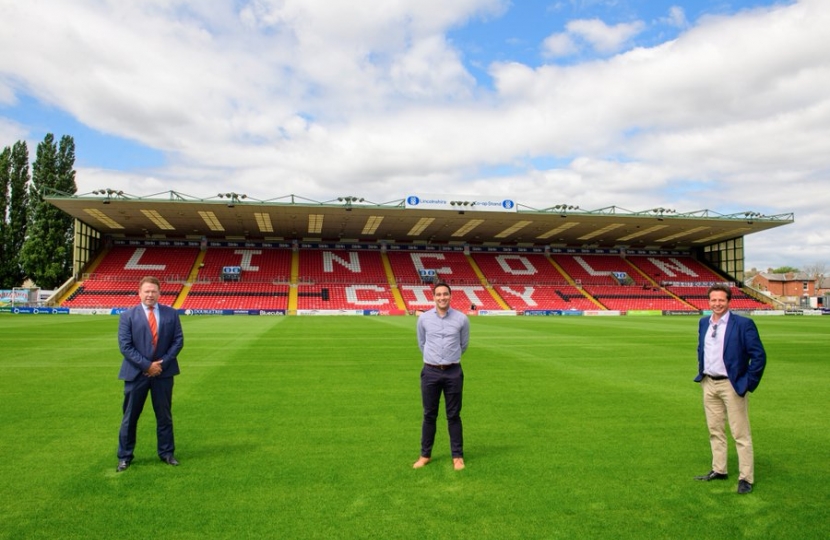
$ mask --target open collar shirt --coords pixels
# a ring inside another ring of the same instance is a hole
[[[706,334],[704,344],[704,373],[713,376],[728,376],[723,358],[724,339],[729,321],[729,312],[727,311],[716,324],[710,316],[709,328]]]
[[[418,345],[423,355],[424,364],[441,365],[449,365],[459,363],[462,355],[467,349],[470,333],[468,317],[463,313],[451,308],[441,317],[435,307],[423,313],[418,319],[417,328]]]

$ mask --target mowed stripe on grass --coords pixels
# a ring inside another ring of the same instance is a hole
[[[174,393],[178,469],[163,465],[155,454],[154,421],[149,403],[141,420],[135,463],[125,474],[113,472],[123,384],[118,380],[117,317],[5,316],[0,316],[0,341],[3,345],[0,385],[0,538],[76,538],[165,535],[172,538],[612,538],[821,537],[827,524],[828,432],[825,419],[830,318],[758,318],[757,322],[770,357],[768,370],[750,405],[756,452],[756,491],[745,498],[734,494],[737,478],[707,485],[691,479],[709,469],[709,448],[698,387],[695,383],[696,318],[472,317],[472,343],[463,360],[465,372],[464,410],[466,471],[452,471],[445,423],[440,423],[433,464],[416,471],[409,468],[418,455],[420,429],[419,356],[413,317],[183,317],[186,344]],[[729,467],[738,471],[732,448]]]

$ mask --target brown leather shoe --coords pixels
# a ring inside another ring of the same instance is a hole
[[[421,468],[431,462],[431,458],[422,456],[411,466],[415,469]]]
[[[457,458],[453,458],[453,466],[456,471],[463,470],[465,467],[464,459],[461,457],[455,457]]]

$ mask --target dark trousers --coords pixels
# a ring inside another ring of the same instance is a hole
[[[431,457],[436,431],[436,421],[438,416],[441,396],[443,392],[445,399],[445,405],[452,457],[463,457],[463,438],[461,417],[463,381],[464,375],[459,363],[445,370],[438,369],[425,365],[421,373],[421,389],[424,414],[423,418],[421,444],[421,457]]]
[[[172,395],[174,383],[174,377],[148,377],[140,374],[134,381],[125,381],[123,409],[123,417],[119,433],[118,459],[130,461],[134,458],[134,449],[136,445],[136,433],[138,420],[144,407],[148,393],[150,394],[157,425],[157,450],[160,457],[173,455],[175,447],[174,442],[172,410]]]

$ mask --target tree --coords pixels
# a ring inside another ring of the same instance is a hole
[[[0,205],[0,215],[3,229],[0,237],[2,256],[0,260],[0,285],[6,289],[21,285],[24,275],[20,260],[20,256],[27,232],[29,165],[29,158],[27,144],[23,141],[18,141],[11,149],[7,147],[3,152],[3,157],[0,161],[0,195],[4,202]]]
[[[5,147],[0,155],[0,289],[10,288],[14,285],[7,283],[6,268],[7,255],[11,255],[7,242],[7,234],[8,227],[7,212],[9,200],[10,167],[11,165],[11,148]]]
[[[822,262],[815,262],[804,267],[804,271],[809,276],[816,281],[816,288],[818,288],[822,280],[826,274],[826,264]]]
[[[782,266],[784,267],[777,268],[772,270],[772,273],[778,274],[797,273],[799,272],[799,269],[789,266]]]
[[[61,210],[47,203],[44,198],[54,190],[70,195],[77,192],[74,167],[75,153],[74,139],[68,136],[62,136],[59,147],[55,144],[53,135],[49,132],[38,146],[32,173],[32,179],[29,191],[30,213],[28,235],[21,253],[21,261],[25,272],[40,288],[53,289],[65,281],[72,275],[72,264],[74,225],[72,218]]]

